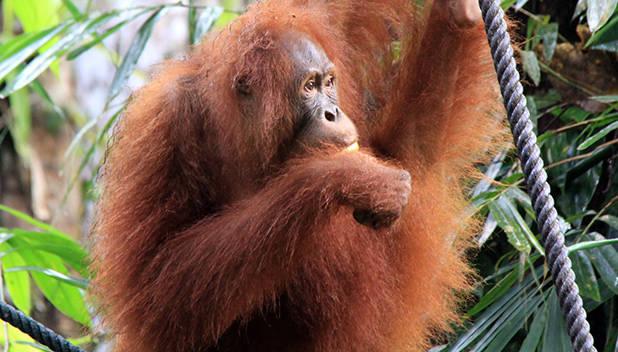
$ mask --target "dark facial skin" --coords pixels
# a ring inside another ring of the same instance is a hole
[[[336,79],[333,64],[322,50],[310,40],[302,35],[290,32],[283,40],[283,46],[288,52],[294,68],[294,83],[299,104],[297,122],[299,127],[297,136],[295,149],[300,151],[310,149],[317,149],[321,146],[333,145],[343,149],[357,142],[358,136],[355,125],[338,106],[337,99]]]
[[[334,66],[322,49],[304,36],[296,33],[289,33],[283,40],[284,47],[288,52],[293,63],[295,75],[294,84],[296,88],[300,108],[298,112],[298,120],[301,127],[296,139],[296,151],[301,153],[308,149],[317,149],[325,145],[335,145],[341,149],[345,149],[357,142],[358,134],[355,126],[351,119],[339,108],[337,101],[337,92]],[[377,229],[389,226],[399,217],[400,213],[390,213],[378,214],[370,210],[360,209],[355,209],[353,215],[357,222]],[[405,171],[401,177],[409,182],[410,175]],[[407,203],[408,188],[403,192],[404,198],[403,203]]]

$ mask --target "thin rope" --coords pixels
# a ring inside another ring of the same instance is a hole
[[[55,352],[85,352],[80,348],[74,345],[73,345],[64,338],[35,320],[27,316],[22,312],[4,302],[0,302],[0,318],[28,335],[38,342],[48,347]]]
[[[586,315],[575,279],[562,231],[559,225],[557,214],[551,194],[536,138],[517,69],[507,25],[499,1],[493,0],[479,0],[493,59],[509,120],[528,189],[537,217],[537,223],[540,224],[543,245],[545,249],[547,261],[566,322],[574,351],[579,352],[596,352]]]

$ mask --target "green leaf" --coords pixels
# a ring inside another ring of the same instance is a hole
[[[613,13],[615,9],[618,2],[617,0],[587,0],[587,18],[589,27],[592,32],[595,32],[601,28],[608,20]]]
[[[69,184],[63,198],[66,198],[73,187],[77,181],[79,176],[85,168],[96,150],[98,145],[103,142],[108,132],[114,124],[126,106],[126,104],[122,104],[120,108],[110,117],[103,127],[98,133],[94,143],[89,147],[82,159],[75,175]],[[78,138],[79,132],[74,139],[69,147],[70,150],[71,145],[77,145],[76,139]],[[82,130],[86,129],[87,127],[86,125]],[[95,119],[90,121],[96,121]]]
[[[88,280],[77,278],[75,278],[47,268],[42,268],[34,266],[27,266],[24,265],[20,266],[15,266],[10,268],[5,271],[8,273],[14,273],[35,272],[40,273],[49,277],[60,281],[81,289],[87,289],[88,285]]]
[[[72,45],[81,40],[87,35],[91,33],[104,24],[112,16],[109,14],[105,14],[82,23],[75,23],[68,28],[68,33],[57,42],[30,62],[5,88],[1,94],[5,96],[25,86],[35,79],[49,67],[53,62],[64,54]]]
[[[604,44],[616,41],[618,41],[618,16],[616,13],[607,24],[594,33],[586,43],[585,47],[589,47],[595,45]]]
[[[189,38],[189,44],[195,44],[196,42],[196,38],[195,33],[197,18],[197,11],[195,7],[195,1],[193,0],[189,0],[188,24]]]
[[[29,161],[30,155],[30,138],[32,126],[32,119],[30,105],[30,98],[27,89],[22,89],[15,92],[9,96],[10,106],[12,117],[9,122],[9,128],[18,153],[23,160]]]
[[[53,38],[65,30],[70,24],[66,23],[57,26],[53,28],[30,35],[21,35],[18,40],[13,41],[8,49],[0,51],[0,80],[4,79],[10,72],[22,63]]]
[[[192,44],[197,44],[202,38],[213,26],[216,20],[224,14],[224,10],[222,7],[214,6],[213,7],[209,7],[202,11],[197,22],[195,32],[194,34],[195,40]]]
[[[515,4],[516,0],[502,0],[501,2],[501,6],[505,11]]]
[[[74,19],[78,20],[83,17],[83,15],[76,5],[74,4],[72,0],[61,0],[64,5],[69,11]]]
[[[112,82],[108,96],[110,101],[118,94],[129,78],[138,60],[141,55],[150,36],[154,25],[163,11],[163,7],[159,7],[154,11],[141,27],[138,32],[115,74]]]
[[[614,229],[617,229],[618,231],[618,218],[617,216],[609,215],[604,215],[600,217],[599,216],[599,220],[606,223],[607,224]]]
[[[520,53],[524,71],[525,71],[532,80],[536,87],[540,82],[541,76],[541,72],[537,57],[535,52],[526,50],[522,50]]]
[[[100,34],[95,35],[93,39],[85,44],[69,52],[66,56],[67,60],[73,60],[79,56],[86,51],[99,44],[105,39],[119,30],[132,21],[145,13],[146,13],[150,10],[140,10],[142,11],[131,12],[125,13],[120,16],[120,21],[113,26],[107,29]]]
[[[514,7],[516,10],[520,10],[528,1],[529,0],[516,0],[516,4],[515,2]]]
[[[582,122],[588,118],[591,114],[587,111],[578,107],[569,107],[560,113],[560,119],[568,123],[578,122]]]
[[[616,121],[595,134],[587,139],[583,142],[577,147],[577,150],[581,151],[586,149],[590,147],[596,143],[598,141],[606,136],[611,132],[617,129],[618,129],[618,121]]]
[[[540,293],[535,290],[534,294],[530,294],[526,297],[521,299],[511,310],[505,313],[479,342],[476,347],[471,350],[475,351],[485,351],[489,352],[500,351],[504,351],[505,347],[511,340],[521,329],[530,316],[542,302]]]
[[[478,237],[477,242],[479,247],[482,247],[493,233],[497,227],[497,223],[494,218],[492,214],[488,214],[487,218],[483,225],[482,230],[479,234]]]
[[[49,349],[44,349],[39,345],[34,342],[29,336],[22,332],[18,329],[12,326],[7,324],[8,336],[6,336],[2,333],[0,333],[0,344],[4,345],[5,341],[10,344],[10,349],[6,352],[39,352],[44,351],[49,352]]]
[[[576,19],[576,18],[584,12],[587,8],[587,0],[578,0],[574,13],[572,17],[572,20]]]
[[[597,280],[592,264],[587,255],[582,252],[578,251],[572,253],[570,257],[572,261],[572,267],[576,276],[576,280],[580,290],[580,294],[585,297],[587,297],[599,302],[601,301],[601,297]]]
[[[502,196],[495,201],[488,204],[491,213],[501,229],[506,233],[508,241],[513,247],[519,251],[527,254],[530,253],[531,248],[530,244],[532,243],[539,253],[544,253],[542,246],[540,244],[511,201],[505,197]]]
[[[26,314],[30,314],[32,306],[32,302],[30,284],[30,275],[26,272],[10,272],[10,269],[13,268],[25,265],[23,258],[16,252],[12,252],[2,257],[2,266],[5,286],[14,305]],[[8,243],[0,243],[0,251],[9,251],[13,249]]]
[[[526,214],[532,219],[536,219],[536,214],[532,206],[531,200],[529,195],[521,189],[516,187],[509,187],[505,194],[511,199],[515,201],[518,205],[522,207]]]
[[[226,26],[227,25],[239,16],[239,15],[233,12],[229,11],[224,11],[219,17],[216,21],[214,25],[215,28],[221,28]]]
[[[64,260],[82,275],[88,276],[88,259],[86,251],[74,240],[70,236],[51,226],[35,219],[23,213],[3,205],[0,205],[0,210],[12,215],[21,220],[44,231],[43,233],[18,229],[4,229],[0,228],[1,232],[8,233],[20,239],[20,243],[25,244],[26,248],[42,250],[56,255]]]
[[[618,102],[618,95],[602,95],[600,96],[594,96],[590,97],[590,98],[599,102],[609,104],[613,103]]]
[[[512,271],[507,275],[495,285],[486,293],[482,296],[478,303],[467,312],[467,315],[471,317],[479,313],[494,302],[505,294],[514,284],[517,280],[518,276],[518,271]]]
[[[528,333],[521,346],[519,352],[529,352],[536,351],[538,346],[546,324],[547,314],[547,310],[545,305],[541,305],[536,311],[535,316],[528,330]]]
[[[618,40],[607,43],[605,43],[592,46],[589,48],[596,50],[600,50],[609,52],[614,53],[618,53]]]
[[[28,231],[21,229],[10,229],[5,231],[11,234],[16,238],[18,238],[23,246],[16,248],[19,252],[37,250],[47,252],[55,255],[62,259],[83,276],[89,276],[88,265],[89,261],[86,251],[76,242],[69,238],[52,233],[44,233]]]
[[[43,35],[46,32],[50,30],[49,28],[47,31],[41,31],[33,33],[25,33],[9,38],[2,43],[0,43],[0,60],[3,60],[8,57],[14,54],[15,52],[20,50],[34,39],[35,37]]]
[[[69,317],[86,326],[91,326],[90,316],[86,307],[83,291],[74,286],[39,272],[31,271],[31,274],[35,282],[45,297],[60,311]],[[19,251],[26,265],[36,267],[48,269],[61,274],[68,275],[68,271],[61,259],[56,256],[40,251]],[[9,240],[10,244],[15,247],[22,247],[26,245],[20,238],[15,237]]]
[[[34,32],[55,26],[60,23],[59,9],[61,8],[61,0],[14,0],[13,3],[15,15],[21,23],[25,33]],[[44,52],[54,44],[58,39],[54,38],[39,49],[39,52]],[[52,70],[55,74],[59,74],[59,66],[56,60],[50,64]]]
[[[48,105],[61,119],[67,121],[67,117],[62,108],[55,103],[43,86],[38,80],[34,80],[30,86],[34,92],[36,92]]]
[[[604,246],[618,243],[618,239],[608,239],[610,240],[604,239],[606,240],[585,241],[579,242],[568,247],[568,250],[569,254],[582,250],[596,248]]]
[[[533,286],[534,282],[529,274],[521,283],[517,284],[512,288],[498,300],[489,306],[481,315],[477,317],[473,325],[468,328],[466,332],[459,337],[448,351],[453,352],[470,351],[470,345],[474,343],[479,338],[486,335],[488,330],[495,325],[496,321],[507,312],[512,309],[514,305],[520,304],[527,299],[525,298],[530,295],[530,290]],[[534,269],[539,273],[540,269]]]
[[[604,283],[616,294],[618,294],[618,252],[611,246],[604,246],[596,248],[588,250],[588,256],[594,265]],[[596,241],[600,241],[607,240],[603,236],[597,233],[592,233],[588,236]]]
[[[548,307],[548,323],[545,328],[542,352],[560,352],[573,351],[573,349],[568,336],[562,312],[560,308],[557,296],[554,289],[552,289],[547,303]]]
[[[558,23],[549,23],[543,25],[539,28],[537,33],[541,38],[543,42],[543,55],[546,61],[550,61],[554,55],[555,49],[557,45],[558,33]]]
[[[58,9],[60,8],[61,4],[60,0],[13,0],[13,4],[15,15],[17,16],[26,32],[34,32],[55,25],[59,23]]]
[[[86,134],[92,129],[97,126],[98,123],[102,117],[103,113],[94,118],[87,121],[74,136],[69,146],[65,152],[65,158],[67,158],[77,147]],[[122,104],[121,108],[116,111],[110,118],[110,121],[115,121],[120,114],[124,111],[124,104]],[[106,130],[103,134],[99,133],[97,137],[97,142],[100,136],[105,136]],[[87,161],[88,157],[83,159]],[[78,173],[78,175],[81,171],[81,167]],[[105,124],[108,125],[109,121]],[[94,153],[94,150],[91,151]]]
[[[44,231],[68,238],[70,239],[70,236],[64,233],[57,229],[52,226],[37,220],[26,214],[17,210],[11,208],[7,206],[0,204],[0,210],[9,214],[27,223]]]

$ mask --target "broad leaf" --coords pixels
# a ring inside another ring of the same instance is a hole
[[[26,314],[30,314],[32,304],[30,280],[30,275],[26,272],[11,272],[11,268],[13,268],[25,265],[24,260],[18,252],[13,251],[13,252],[3,256],[1,260],[5,286],[14,305]],[[0,243],[0,251],[4,252],[12,250],[12,247],[7,243]]]
[[[572,266],[581,295],[595,300],[596,301],[601,301],[601,297],[597,280],[591,261],[585,253],[578,251],[571,254],[570,257],[572,261]]]
[[[618,40],[618,14],[615,14],[607,24],[594,33],[586,43],[586,47],[602,44],[610,43]]]
[[[587,18],[589,27],[592,32],[595,32],[601,28],[608,20],[613,13],[618,3],[618,0],[587,0],[588,5],[587,8]]]
[[[19,19],[25,31],[30,32],[36,31],[56,25],[59,21],[58,10],[61,5],[61,0],[12,0],[15,13]]]
[[[18,238],[22,247],[15,247],[19,252],[36,250],[46,252],[57,256],[62,259],[74,269],[82,275],[89,276],[88,267],[88,259],[87,254],[81,246],[69,238],[52,233],[47,233],[33,232],[20,229],[10,229],[6,232],[13,234],[15,238]]]
[[[600,217],[599,216],[599,220],[604,222],[614,229],[618,230],[618,218],[617,216],[609,215],[604,215]]]
[[[532,243],[538,252],[543,254],[544,250],[524,220],[521,216],[512,202],[504,196],[502,196],[495,201],[489,204],[490,211],[499,226],[507,235],[508,240],[511,245],[519,251],[525,253],[530,253],[531,248],[530,245]]]
[[[615,294],[618,294],[618,253],[613,246],[604,246],[588,250],[588,255],[594,266],[599,273],[602,280]],[[593,233],[588,236],[594,240],[599,241],[606,240],[603,236],[597,233]]]
[[[89,326],[91,322],[82,291],[74,286],[43,273],[31,271],[31,274],[36,284],[47,299],[60,311],[68,316],[84,325]],[[29,266],[49,269],[53,271],[64,275],[68,275],[68,271],[60,258],[54,255],[39,251],[28,250],[20,252],[25,264]],[[10,244],[15,247],[23,247],[27,245],[24,241],[17,237],[9,240]]]
[[[534,84],[538,86],[540,82],[541,78],[541,73],[540,68],[536,54],[532,51],[523,50],[520,52],[523,68],[526,73],[532,80]]]

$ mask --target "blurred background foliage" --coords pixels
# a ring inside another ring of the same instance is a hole
[[[113,124],[121,116],[131,90],[143,84],[155,64],[169,57],[180,57],[209,30],[224,26],[242,12],[248,1],[226,0],[169,2],[157,1],[0,0],[2,10],[0,44],[0,255],[1,298],[67,336],[89,350],[107,351],[106,332],[101,329],[85,294],[89,279],[87,239],[88,220],[96,194],[95,180]],[[502,3],[514,22],[514,32],[521,45],[518,54],[533,118],[574,267],[599,351],[618,352],[618,207],[618,165],[618,0],[509,0]],[[479,249],[472,258],[481,278],[472,298],[464,309],[466,320],[446,341],[437,341],[432,351],[572,351],[544,260],[534,213],[517,163],[512,152],[497,155],[491,165],[483,168],[486,177],[473,188],[470,212],[483,219],[483,227],[477,239]],[[0,344],[6,352],[46,350],[5,323],[0,326]]]

